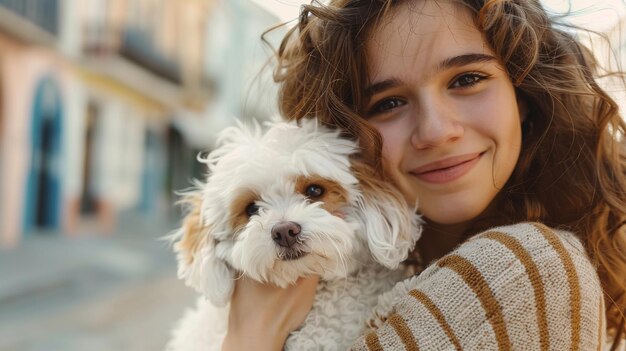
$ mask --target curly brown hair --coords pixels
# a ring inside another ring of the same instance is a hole
[[[521,155],[513,174],[501,192],[502,210],[494,220],[476,227],[525,221],[540,221],[550,226],[573,231],[581,237],[592,260],[596,263],[605,294],[608,327],[611,334],[623,333],[626,298],[626,123],[620,118],[616,103],[597,84],[598,62],[587,48],[555,18],[549,16],[538,0],[456,0],[472,12],[476,25],[506,70],[518,93],[528,106],[528,113],[524,123]],[[368,86],[366,44],[372,28],[401,0],[335,0],[326,5],[315,3],[303,6],[298,25],[289,31],[278,49],[275,80],[281,84],[279,104],[282,114],[293,119],[316,117],[327,124],[343,128],[349,136],[358,139],[366,157],[384,177],[381,159],[381,137],[361,116],[365,101],[364,87]]]

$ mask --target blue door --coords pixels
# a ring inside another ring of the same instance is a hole
[[[32,152],[26,192],[26,206],[24,214],[24,232],[28,233],[36,229],[54,230],[59,228],[61,209],[61,152],[62,120],[62,103],[59,87],[51,77],[44,77],[37,84],[34,96],[32,114],[31,139]]]

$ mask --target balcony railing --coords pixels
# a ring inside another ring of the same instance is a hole
[[[169,56],[160,49],[154,43],[154,38],[152,34],[143,30],[133,27],[128,26],[117,29],[102,23],[86,23],[83,30],[84,36],[83,48],[84,52],[90,55],[118,55],[135,64],[140,66],[154,74],[171,82],[177,84],[182,84],[182,78],[181,65],[176,59]]]
[[[0,0],[0,6],[8,10],[49,33],[56,36],[59,32],[59,0]]]
[[[182,80],[181,65],[175,60],[167,56],[153,44],[153,39],[151,35],[139,29],[131,27],[127,27],[124,32],[123,38],[119,49],[120,55],[148,69],[158,75],[176,84],[181,84]]]

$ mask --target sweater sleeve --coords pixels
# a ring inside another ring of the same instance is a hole
[[[540,224],[522,223],[516,225],[497,228],[475,236],[407,282],[398,285],[392,292],[397,295],[381,326],[366,333],[353,345],[353,350],[585,350],[599,350],[604,342],[605,334],[603,295],[596,270],[589,260],[580,241],[571,233],[552,230]]]

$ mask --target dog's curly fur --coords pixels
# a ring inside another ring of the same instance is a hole
[[[298,122],[276,122],[263,134],[260,128],[232,127],[221,133],[218,148],[201,161],[208,165],[211,174],[184,198],[190,209],[182,226],[172,237],[179,264],[178,276],[208,298],[200,298],[197,307],[186,314],[175,329],[168,347],[171,351],[220,350],[228,319],[228,305],[237,275],[243,274],[260,281],[284,287],[295,282],[299,277],[316,274],[321,277],[312,310],[301,328],[290,335],[285,345],[287,350],[345,350],[364,328],[379,295],[390,289],[405,276],[399,266],[413,247],[420,234],[419,218],[397,190],[378,178],[369,167],[358,161],[356,142],[341,137],[339,131],[322,126],[315,120]],[[293,229],[289,243],[281,235],[281,225]]]

